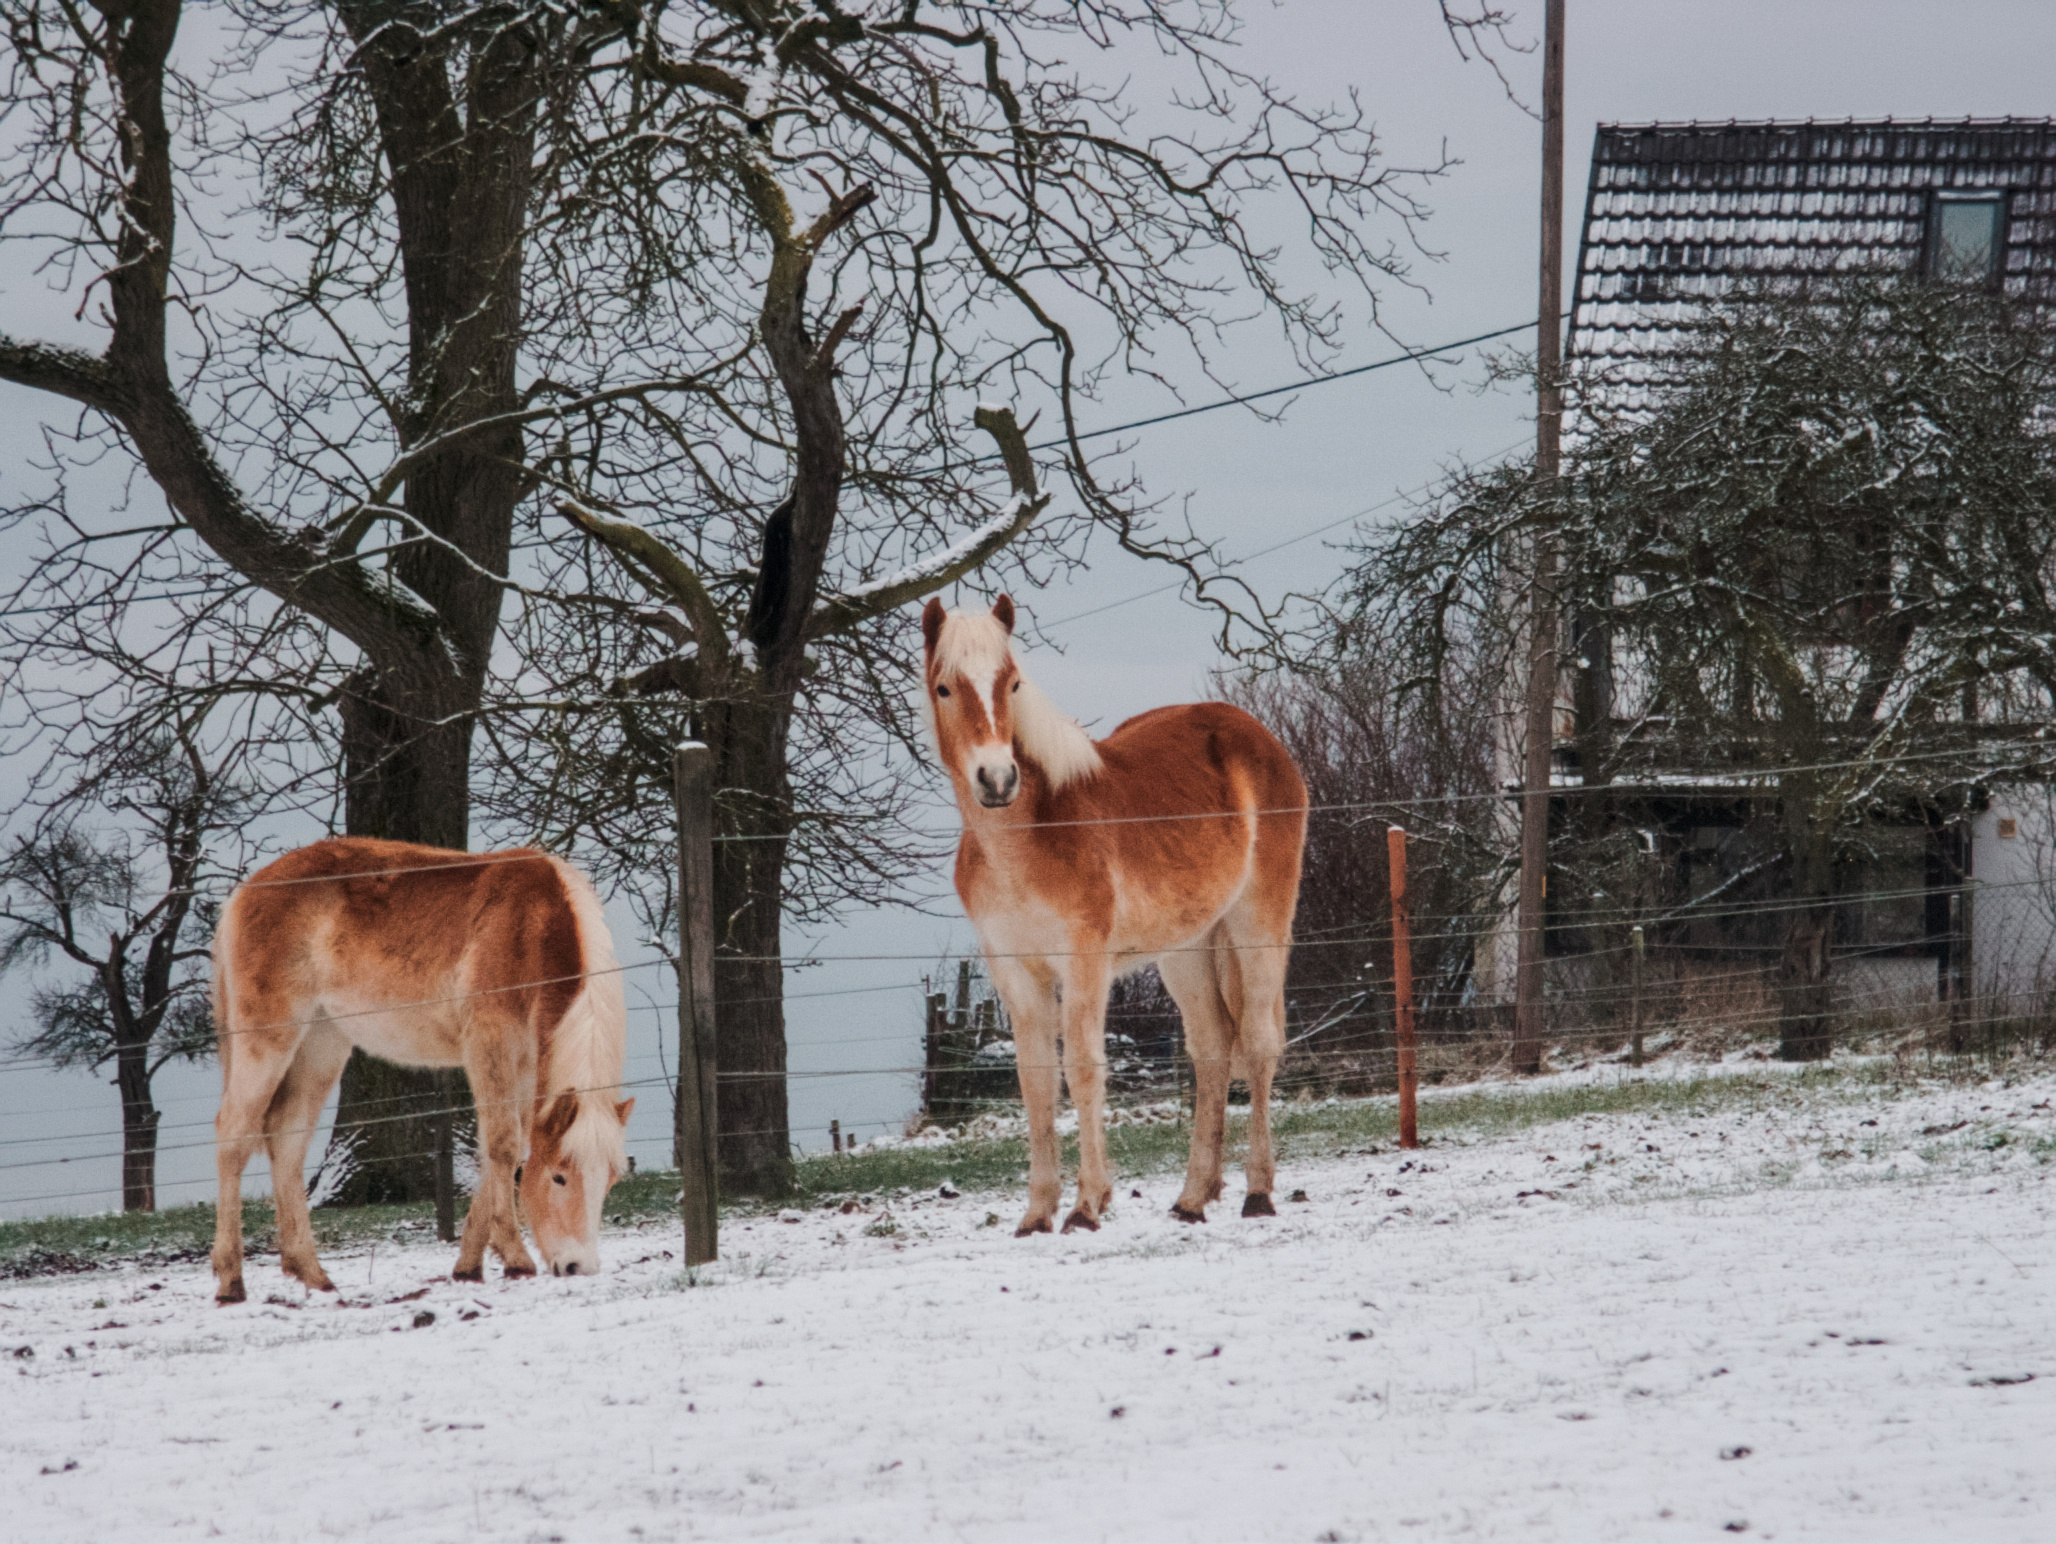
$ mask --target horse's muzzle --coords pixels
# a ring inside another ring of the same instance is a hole
[[[1016,765],[1008,765],[1002,777],[994,778],[991,769],[982,767],[976,772],[975,782],[980,803],[989,808],[1004,808],[1012,803],[1019,789],[1019,771]]]

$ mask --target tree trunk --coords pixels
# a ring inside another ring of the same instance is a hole
[[[790,819],[785,757],[789,702],[746,697],[712,705],[709,715],[718,727],[707,737],[716,754],[717,838],[714,850],[714,897],[719,1149],[722,1187],[731,1193],[776,1197],[788,1193],[794,1183],[789,1132],[781,950],[782,876]]]
[[[360,670],[343,699],[346,792],[345,827],[348,834],[414,842],[459,850],[468,847],[468,762],[470,727],[467,720],[422,727],[420,718],[394,709],[377,678]],[[344,1069],[326,1164],[338,1164],[344,1176],[324,1204],[340,1206],[434,1201],[436,1194],[436,1153],[443,1109],[469,1104],[468,1087],[455,1077],[445,1084],[434,1069],[401,1067],[356,1050]]]
[[[1794,863],[1793,908],[1779,972],[1780,1059],[1790,1061],[1824,1060],[1831,1054],[1833,995],[1831,956],[1834,920],[1832,835],[1812,829],[1794,830],[1791,847]]]
[[[123,1127],[122,1183],[124,1212],[155,1212],[155,1169],[158,1126],[161,1116],[152,1099],[147,1044],[123,1045],[117,1052],[117,1084],[121,1098]]]
[[[461,66],[448,39],[420,47],[410,7],[363,0],[341,9],[358,40],[390,172],[407,299],[412,396],[403,438],[410,447],[516,409],[524,211],[531,182],[540,62],[519,29],[502,28]],[[458,439],[414,464],[406,482],[405,510],[437,540],[409,542],[391,560],[395,577],[435,609],[450,659],[413,662],[404,671],[361,669],[343,695],[347,832],[456,849],[469,847],[469,751],[502,598],[493,577],[507,572],[514,510],[523,492],[523,432],[512,424]],[[468,1102],[468,1092],[446,1096],[434,1071],[381,1064],[357,1050],[344,1070],[330,1155],[350,1169],[330,1204],[434,1200],[439,1109]]]

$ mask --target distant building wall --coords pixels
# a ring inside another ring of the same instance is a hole
[[[1987,999],[1991,1011],[2021,1010],[2056,992],[2056,790],[2027,784],[1994,788],[1989,808],[1975,817],[1972,828],[1971,885],[1973,899],[1971,989]]]

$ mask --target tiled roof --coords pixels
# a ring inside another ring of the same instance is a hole
[[[2006,198],[1998,282],[2007,294],[2037,301],[2056,301],[2056,119],[1967,119],[1954,121],[1692,123],[1600,126],[1595,142],[1576,279],[1569,351],[1572,358],[1637,362],[1671,353],[1696,307],[1742,279],[1792,278],[1861,268],[1915,270],[1928,241],[1930,202],[1936,190],[2001,193]]]

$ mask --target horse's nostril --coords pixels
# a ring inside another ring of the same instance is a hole
[[[579,1274],[579,1265],[575,1262],[570,1262],[565,1265],[563,1269],[563,1274],[568,1275],[575,1275]]]

